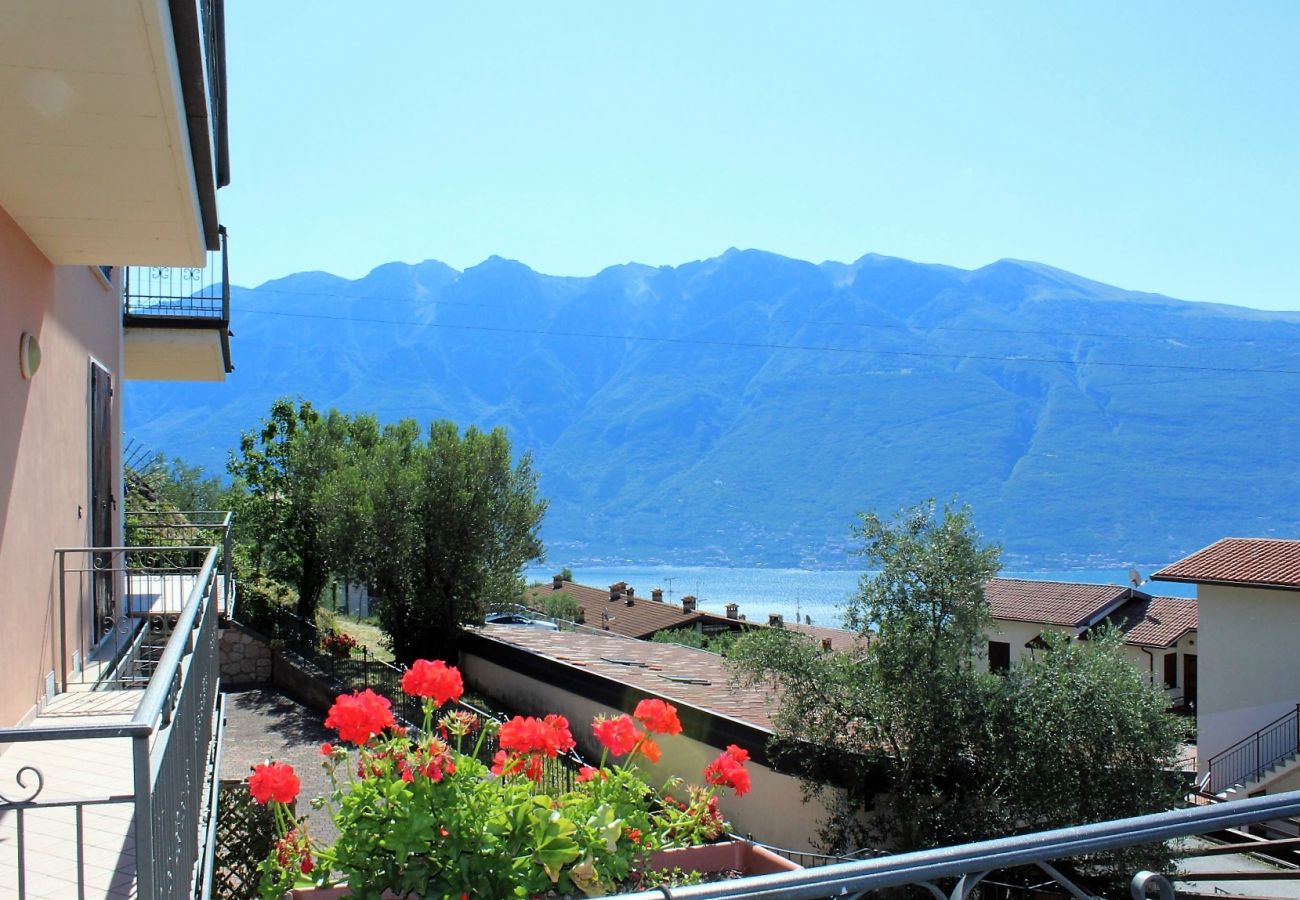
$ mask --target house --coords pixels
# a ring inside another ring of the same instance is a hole
[[[988,642],[986,660],[990,671],[1004,671],[1043,645],[1041,635],[1048,631],[1084,639],[1094,630],[1107,625],[1118,627],[1124,634],[1124,655],[1155,683],[1164,685],[1173,705],[1192,708],[1197,700],[1197,605],[1195,600],[1172,597],[1157,597],[1135,589],[1112,584],[1097,584],[1039,580],[992,578],[983,589],[995,629]]]
[[[1273,793],[1300,788],[1300,664],[1294,647],[1300,631],[1300,540],[1248,538],[1225,538],[1153,574],[1152,579],[1196,584],[1201,631],[1199,656],[1204,673],[1196,708],[1200,773],[1213,793],[1221,794]]]
[[[779,698],[770,688],[734,684],[722,658],[714,653],[678,645],[635,640],[591,632],[566,632],[535,628],[486,625],[470,631],[462,650],[460,665],[470,688],[526,715],[561,714],[569,718],[579,750],[587,759],[599,759],[602,753],[587,724],[596,716],[631,712],[641,699],[662,698],[677,706],[684,733],[658,740],[664,755],[657,765],[642,768],[650,784],[658,788],[669,775],[679,775],[689,783],[700,783],[703,768],[731,743],[750,751],[753,791],[745,797],[724,796],[722,807],[735,830],[765,842],[797,850],[812,850],[810,839],[830,810],[817,801],[803,802],[798,778],[774,770],[767,749]]]
[[[196,546],[147,552],[124,546],[122,384],[127,379],[221,380],[231,368],[224,229],[217,213],[217,190],[228,181],[223,0],[152,2],[13,0],[0,11],[0,94],[4,125],[0,130],[0,423],[0,774],[0,896],[182,896],[200,890],[208,775],[219,727],[215,640],[219,606],[234,596],[222,551],[229,517],[193,524]]]
[[[856,645],[858,634],[846,630],[800,623],[786,623],[779,614],[770,614],[765,621],[749,621],[741,617],[739,603],[726,603],[724,615],[699,610],[697,598],[687,595],[679,604],[664,600],[662,589],[652,588],[649,598],[637,594],[634,587],[624,582],[613,583],[605,590],[575,583],[555,574],[550,584],[535,585],[527,591],[527,605],[542,610],[548,597],[565,593],[577,602],[582,612],[581,624],[623,636],[646,640],[661,632],[684,629],[710,633],[744,630],[755,627],[780,627],[806,635],[821,643],[827,649],[843,649]]]

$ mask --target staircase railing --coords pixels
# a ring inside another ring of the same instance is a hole
[[[1209,790],[1217,793],[1256,779],[1279,762],[1300,753],[1300,702],[1294,708],[1212,758],[1209,763]]]

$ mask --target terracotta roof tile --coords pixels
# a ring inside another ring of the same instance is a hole
[[[686,613],[681,604],[655,601],[639,595],[611,600],[609,589],[600,589],[565,581],[562,590],[574,598],[583,609],[586,625],[593,628],[608,630],[627,637],[646,638],[660,630],[693,624],[707,615],[701,612]],[[529,599],[539,605],[548,596],[560,593],[551,583],[528,589]],[[627,605],[627,599],[632,599],[632,606]]]
[[[1198,628],[1197,603],[1196,599],[1175,597],[1152,597],[1140,593],[1107,618],[1124,632],[1126,643],[1160,647],[1171,646],[1187,633]]]
[[[985,585],[984,592],[993,618],[1072,627],[1080,627],[1088,624],[1129,594],[1129,588],[1113,584],[1087,584],[1067,582],[994,578]]]
[[[777,693],[769,688],[734,684],[721,656],[709,652],[677,645],[635,640],[621,640],[613,636],[580,632],[558,632],[547,629],[513,626],[484,625],[475,630],[478,634],[564,664],[583,668],[585,672],[658,695],[673,702],[735,719],[767,731],[773,731],[772,718],[778,707]]]
[[[610,600],[610,589],[600,589],[564,580],[562,589],[555,588],[552,583],[531,587],[528,592],[529,599],[537,608],[550,595],[566,592],[583,608],[586,626],[606,630],[625,636],[646,639],[660,630],[699,625],[708,630],[709,626],[742,627],[768,627],[766,621],[731,619],[716,613],[700,610],[687,614],[680,603],[654,601],[644,596],[634,595],[632,607],[626,605],[626,597]],[[819,642],[830,638],[832,649],[838,650],[857,645],[858,636],[855,632],[824,626],[787,622],[781,627],[810,636]]]
[[[1300,589],[1300,540],[1249,538],[1225,538],[1155,573],[1152,579],[1196,583],[1253,585]]]

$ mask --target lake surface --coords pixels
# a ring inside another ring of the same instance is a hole
[[[846,570],[811,570],[788,568],[626,566],[580,568],[573,570],[576,583],[602,588],[622,580],[635,588],[638,596],[648,597],[652,588],[663,587],[666,600],[677,600],[686,595],[696,595],[701,609],[723,614],[726,603],[735,602],[749,619],[765,621],[769,613],[779,613],[791,620],[811,616],[815,624],[840,626],[844,607],[857,588],[862,572]],[[1128,568],[1091,570],[1003,572],[1001,577],[1128,585]],[[1195,585],[1152,581],[1141,589],[1156,595],[1195,597]],[[525,570],[526,580],[548,582],[559,566]],[[1159,566],[1138,567],[1139,571],[1147,575]]]

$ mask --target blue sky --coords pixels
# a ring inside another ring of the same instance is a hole
[[[851,260],[869,251],[970,268],[1005,257],[1037,260],[1124,287],[1269,309],[1300,309],[1300,3],[968,3],[764,2],[552,3],[233,0],[227,4],[233,181],[220,198],[231,235],[232,278],[247,286],[296,271],[321,268],[353,279],[385,261],[436,258],[462,269],[497,253],[551,274],[588,275],[617,262],[672,264],[716,255],[730,246],[759,248],[812,260]]]

